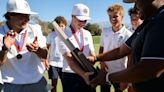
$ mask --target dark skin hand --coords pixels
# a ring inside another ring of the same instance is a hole
[[[26,45],[26,46],[29,52],[33,52],[37,54],[40,58],[45,59],[47,59],[48,50],[45,48],[41,49],[43,48],[39,48],[38,39],[36,36],[34,40],[33,43],[27,44]]]

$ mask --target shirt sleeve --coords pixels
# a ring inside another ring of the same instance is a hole
[[[67,52],[70,52],[69,48],[67,47],[60,37],[58,39],[59,42],[58,43],[59,50],[62,54],[62,55]]]
[[[46,47],[46,38],[47,37],[43,36],[42,31],[40,25],[36,24],[37,25],[33,25],[33,29],[35,33],[36,31],[36,34],[38,42],[40,48]]]

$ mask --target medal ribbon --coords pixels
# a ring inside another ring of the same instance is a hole
[[[26,30],[25,32],[21,37],[20,43],[18,40],[15,40],[14,45],[16,48],[18,53],[19,52],[22,50],[25,40],[27,32]]]
[[[73,35],[79,47],[81,52],[83,51],[84,47],[84,37],[83,32],[82,30],[80,36],[82,41],[81,42],[82,42],[80,46],[80,41],[78,39],[75,33],[75,31],[71,25],[70,26],[72,32],[72,36]],[[81,47],[81,45],[82,45],[82,46]]]

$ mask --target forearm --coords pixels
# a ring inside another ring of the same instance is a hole
[[[6,49],[7,50],[2,49],[0,52],[0,65],[2,65],[7,59],[7,54],[8,50]]]
[[[48,52],[47,48],[37,48],[39,49],[35,52],[33,53],[36,53],[38,57],[42,58],[43,59],[47,59],[47,56]]]
[[[164,69],[164,62],[162,61],[155,61],[157,62],[151,61],[146,61],[142,62],[142,60],[139,64],[133,65],[129,67],[125,70],[118,72],[110,74],[108,78],[110,78],[108,79],[114,82],[124,82],[135,83],[144,81],[149,80],[154,78],[158,78],[156,76],[159,70],[160,70]]]
[[[104,62],[102,61],[109,61],[119,59],[125,56],[126,56],[131,53],[130,49],[124,45],[123,45],[119,47],[107,52],[97,55],[97,57],[100,61]]]
[[[100,54],[96,57],[101,61],[104,62],[105,61],[109,61],[118,59],[123,57],[125,55],[121,55],[119,52],[119,48],[114,49],[116,50],[109,51],[105,53]]]
[[[76,62],[76,60],[75,62],[72,56],[69,52],[68,52],[64,54],[65,59],[66,59],[68,64],[73,71],[82,77],[83,77],[84,72]]]

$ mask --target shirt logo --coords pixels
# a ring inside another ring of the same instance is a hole
[[[26,35],[30,38],[34,38],[34,36],[33,32],[28,32],[28,35]]]
[[[83,9],[83,13],[86,14],[88,13],[87,9]]]

